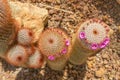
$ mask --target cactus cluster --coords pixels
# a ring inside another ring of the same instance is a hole
[[[92,55],[96,53],[104,48],[108,45],[110,41],[110,37],[111,33],[110,32],[111,30],[109,26],[100,20],[96,19],[91,19],[86,21],[79,25],[78,26],[78,31],[70,38],[64,30],[59,28],[45,28],[47,29],[43,30],[43,24],[36,25],[39,22],[35,23],[38,19],[37,17],[33,16],[30,14],[26,11],[26,13],[22,13],[19,15],[29,15],[21,19],[27,20],[23,25],[19,26],[20,22],[16,24],[17,20],[12,19],[11,12],[9,11],[10,9],[8,5],[7,0],[0,0],[0,45],[3,45],[0,50],[0,54],[4,54],[4,56],[2,55],[6,61],[13,65],[18,66],[33,68],[40,68],[42,67],[44,62],[46,61],[48,66],[52,69],[57,70],[62,70],[65,66],[67,61],[70,61],[72,64],[79,65],[83,64],[86,61],[87,57]],[[35,24],[35,26],[30,24],[33,21],[29,22],[29,18],[34,19],[32,18],[36,19],[34,24]],[[42,29],[39,27],[42,26]],[[29,16],[31,15],[32,17]],[[27,26],[26,24],[27,22]],[[40,28],[40,32],[39,30]]]
[[[40,68],[44,62],[44,58],[42,54],[40,53],[39,48],[38,50],[33,42],[32,43],[34,36],[32,35],[34,35],[32,30],[24,28],[22,28],[18,30],[17,37],[16,45],[15,45],[8,50],[6,57],[7,57],[6,60],[11,64],[16,66],[20,66],[32,68]]]
[[[40,68],[41,66],[44,62],[44,58],[43,56],[37,48],[36,50],[36,46],[34,42],[33,44],[34,34],[35,34],[33,30],[33,25],[32,28],[30,26],[29,28],[24,25],[21,25],[18,20],[14,17],[13,16],[11,9],[7,0],[0,0],[0,46],[1,44],[0,53],[0,57],[4,58],[6,61],[12,65],[19,66],[34,68]],[[37,30],[39,31],[36,34],[40,33],[41,30]],[[38,26],[35,25],[37,28],[38,29]],[[40,29],[43,27],[39,27]],[[37,20],[39,21],[38,18]],[[39,26],[41,26],[40,24]]]

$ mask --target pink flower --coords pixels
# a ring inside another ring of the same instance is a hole
[[[105,48],[106,46],[106,45],[103,41],[100,45],[100,48]]]
[[[64,54],[66,54],[67,53],[67,49],[65,48],[64,48],[61,53]]]
[[[54,60],[55,58],[55,57],[51,55],[52,56],[48,56],[49,61],[50,60]]]
[[[69,46],[70,45],[70,41],[68,40],[66,40],[66,46]]]
[[[105,48],[106,46],[110,41],[110,40],[111,39],[107,38],[100,44],[100,48]]]
[[[85,33],[84,32],[80,32],[79,35],[79,36],[80,39],[84,39],[85,37]]]
[[[105,44],[107,45],[110,41],[109,37],[108,39],[107,37],[104,41]]]
[[[98,44],[92,44],[91,47],[91,49],[96,50],[98,48]]]

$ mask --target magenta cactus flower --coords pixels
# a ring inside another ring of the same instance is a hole
[[[79,34],[79,38],[82,39],[86,38],[85,37],[85,32],[80,32]]]
[[[55,58],[52,54],[51,56],[48,56],[48,59],[52,61],[53,60],[55,60]]]
[[[106,46],[106,45],[103,41],[100,45],[100,48],[105,48]]]
[[[66,54],[67,53],[67,49],[65,48],[64,48],[61,53],[64,54]]]
[[[107,45],[110,41],[110,39],[109,38],[105,38],[104,43]]]
[[[92,44],[91,47],[92,50],[96,50],[98,48],[98,44]]]
[[[109,38],[105,38],[105,40],[100,44],[100,48],[105,48],[108,44],[110,41],[110,39]]]
[[[66,40],[66,46],[69,46],[70,45],[70,41],[68,40]]]

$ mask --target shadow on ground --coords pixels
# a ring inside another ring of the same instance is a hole
[[[2,67],[5,72],[8,71],[15,71],[17,67],[11,65],[7,63],[4,59],[0,58],[0,62],[2,63]]]
[[[56,71],[52,70],[48,67],[46,67],[45,70],[45,76],[42,76],[40,73],[40,71],[43,69],[36,69],[22,68],[18,74],[17,75],[15,80],[62,80],[63,78],[63,76],[64,70],[60,71]],[[66,68],[68,71],[68,77],[67,75],[68,79],[65,80],[83,80],[84,76],[86,72],[86,67],[85,69],[86,65],[86,64],[83,65],[79,66],[75,66],[75,65],[72,67],[71,68],[68,64],[66,67]],[[0,62],[2,62],[2,68],[3,68],[5,72],[10,71],[17,71],[15,70],[19,67],[15,67],[9,64],[4,60],[0,58]]]
[[[52,70],[48,67],[46,67],[45,70],[45,74],[43,77],[40,73],[40,69],[29,69],[23,68],[17,75],[15,80],[63,80],[63,76],[64,70],[62,71],[56,71]],[[86,63],[85,65],[77,66],[73,66],[71,69],[67,64],[68,74],[68,79],[65,80],[83,80],[86,70],[85,67]]]

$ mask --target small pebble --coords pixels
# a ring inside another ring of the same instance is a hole
[[[102,77],[105,73],[105,69],[101,68],[99,70],[95,71],[95,76],[98,77]]]

